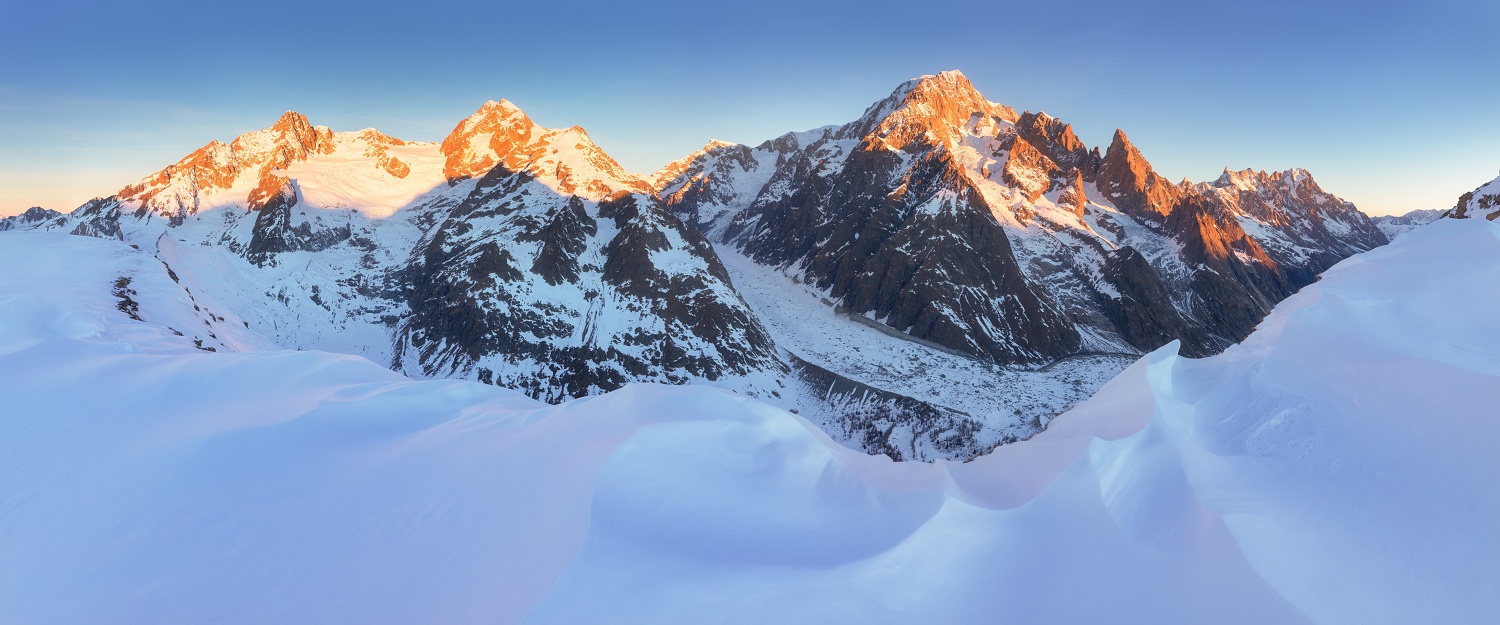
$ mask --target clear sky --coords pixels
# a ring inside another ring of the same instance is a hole
[[[1044,110],[1071,123],[1086,144],[1106,146],[1115,127],[1122,128],[1162,174],[1172,179],[1214,179],[1223,167],[1274,170],[1305,166],[1328,189],[1375,215],[1444,206],[1500,173],[1500,2],[1075,1],[846,3],[788,2],[458,2],[99,2],[0,0],[0,215],[36,205],[65,210],[148,175],[209,141],[268,126],[287,108],[340,131],[374,127],[403,139],[437,141],[487,99],[509,98],[545,126],[580,125],[627,168],[647,173],[713,138],[754,144],[788,131],[850,121],[906,78],[960,68],[988,98],[1022,110]]]

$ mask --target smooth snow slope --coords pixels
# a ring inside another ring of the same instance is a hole
[[[605,395],[548,407],[495,387],[459,381],[411,381],[358,357],[291,351],[202,352],[158,324],[186,314],[140,254],[116,242],[51,234],[0,233],[0,265],[0,302],[0,612],[6,623],[359,623],[802,622],[1480,623],[1500,617],[1500,462],[1492,452],[1500,427],[1500,223],[1447,219],[1341,264],[1282,304],[1245,343],[1204,361],[1178,359],[1170,345],[1144,358],[1037,436],[969,463],[897,463],[843,449],[798,417],[716,388],[637,385]],[[137,322],[116,309],[109,286],[125,270],[152,287]]]

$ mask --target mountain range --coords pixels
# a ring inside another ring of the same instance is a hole
[[[754,146],[714,142],[648,176],[627,172],[578,128],[544,129],[509,101],[487,102],[439,143],[405,141],[375,131],[334,132],[290,111],[268,128],[207,145],[158,172],[65,214],[38,208],[0,222],[0,229],[46,229],[125,241],[161,261],[200,316],[171,327],[203,350],[312,349],[359,355],[416,378],[468,378],[515,389],[551,403],[603,393],[633,382],[714,384],[798,412],[846,445],[898,459],[971,458],[1007,442],[1028,438],[1145,353],[1178,339],[1186,356],[1211,355],[1248,336],[1273,306],[1349,255],[1386,244],[1388,233],[1345,200],[1322,190],[1307,171],[1229,171],[1212,181],[1172,183],[1159,174],[1121,130],[1104,149],[1085,146],[1069,125],[1044,113],[1020,112],[984,98],[959,71],[909,80],[850,123],[783,135]],[[1500,184],[1491,183],[1462,200],[1451,216],[1496,215]]]

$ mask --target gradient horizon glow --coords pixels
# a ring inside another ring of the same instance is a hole
[[[1309,169],[1323,188],[1376,215],[1452,206],[1457,197],[1500,173],[1499,49],[1491,32],[1500,19],[1500,2],[1286,2],[1232,3],[1071,1],[823,4],[800,2],[626,4],[386,3],[347,4],[312,1],[259,3],[97,2],[7,3],[0,37],[0,216],[36,205],[67,211],[169,165],[204,144],[268,126],[289,108],[337,131],[374,127],[405,140],[438,141],[486,100],[509,98],[545,127],[579,126],[628,169],[645,174],[716,139],[755,144],[789,131],[849,122],[907,78],[958,68],[990,99],[1023,110],[1043,110],[1072,124],[1084,143],[1105,148],[1115,128],[1121,128],[1168,179],[1213,180],[1222,169]]]

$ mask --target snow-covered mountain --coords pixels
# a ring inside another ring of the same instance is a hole
[[[549,402],[599,394],[631,382],[702,383],[727,388],[800,413],[849,446],[899,459],[969,458],[1032,435],[1146,351],[1179,337],[1191,355],[1209,354],[1248,332],[1271,306],[1338,259],[1384,240],[1353,207],[1322,191],[1306,172],[1228,172],[1214,183],[1172,185],[1156,174],[1121,132],[1107,152],[1087,149],[1061,120],[990,103],[955,71],[907,82],[852,124],[787,135],[755,148],[716,142],[646,178],[626,171],[578,128],[544,129],[509,101],[488,102],[438,143],[407,142],[372,130],[334,132],[290,111],[268,128],[207,145],[161,171],[65,215],[39,209],[0,222],[0,228],[54,230],[123,240],[155,255],[193,292],[210,298],[277,346],[357,354],[417,378],[465,378],[517,389]],[[232,349],[204,335],[205,347]]]
[[[1271,307],[1343,257],[1386,243],[1386,238],[1356,207],[1321,190],[1306,171],[1229,172],[1210,183],[1174,185],[1156,173],[1121,131],[1105,152],[1087,149],[1066,124],[1043,113],[1022,113],[987,100],[957,71],[906,82],[852,123],[783,136],[754,147],[716,142],[651,177],[660,194],[680,217],[718,243],[812,284],[837,306],[903,333],[979,359],[1002,364],[1041,363],[1079,353],[1141,353],[1180,338],[1188,355],[1210,354],[1246,336]]]
[[[176,164],[57,220],[30,219],[40,227],[120,239],[153,251],[198,289],[214,293],[243,311],[248,322],[281,345],[359,354],[421,377],[464,377],[512,387],[551,401],[594,394],[634,381],[683,382],[749,376],[772,383],[787,370],[767,335],[734,291],[710,247],[663,208],[644,181],[625,171],[598,148],[581,128],[542,129],[510,102],[488,102],[440,144],[403,141],[372,130],[336,133],[290,111],[269,128],[205,146]]]
[[[614,623],[933,622],[956,623],[1484,623],[1500,612],[1500,465],[1492,449],[1500,433],[1500,326],[1479,312],[1500,309],[1500,261],[1500,221],[1445,219],[1336,266],[1275,309],[1243,343],[1202,361],[1179,357],[1175,343],[1149,354],[1038,435],[970,462],[898,463],[845,449],[797,415],[719,388],[643,384],[552,406],[513,391],[461,380],[413,380],[356,356],[280,349],[182,276],[192,263],[165,264],[147,247],[53,232],[0,232],[0,267],[0,310],[0,612],[7,623]],[[231,348],[209,353],[188,333],[195,326]],[[279,266],[305,262],[291,252],[275,256]]]
[[[1401,215],[1387,215],[1370,217],[1376,225],[1388,238],[1393,240],[1398,236],[1410,231],[1415,228],[1428,224],[1442,217],[1447,211],[1439,209],[1416,209]]]
[[[0,218],[0,231],[15,230],[27,230],[43,228],[51,221],[55,225],[61,224],[56,220],[63,219],[63,215],[57,211],[33,206],[19,214],[7,217]]]
[[[441,195],[442,215],[417,243],[401,276],[410,314],[397,328],[394,364],[428,376],[475,377],[552,401],[590,395],[635,381],[686,382],[784,371],[772,342],[735,291],[709,244],[667,212],[644,181],[624,170],[592,142],[580,127],[552,131],[538,126],[512,104],[490,102],[456,128],[443,144],[446,181],[463,192]]]

